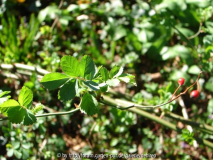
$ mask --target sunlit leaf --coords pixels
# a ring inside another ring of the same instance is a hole
[[[9,91],[3,91],[5,92],[0,92],[0,98],[4,96],[5,95],[9,94],[11,92]],[[0,89],[0,91],[1,91],[1,90]]]
[[[55,72],[57,73],[51,73],[47,74],[42,78],[41,83],[44,87],[50,90],[52,90],[56,89],[62,85],[68,80],[69,80],[69,76],[65,75],[61,73],[59,73]]]
[[[119,86],[117,85],[121,82],[117,79],[110,79],[106,81],[106,84],[110,86],[114,86],[112,87]]]
[[[98,103],[95,97],[94,97],[88,93],[85,93],[82,99],[82,101],[80,105],[80,110],[84,113],[88,115],[92,115],[91,116],[97,113],[98,107],[97,109]]]
[[[100,73],[102,77],[103,80],[106,81],[109,79],[109,74],[108,70],[104,67],[102,67],[100,71]]]
[[[137,86],[135,79],[135,76],[130,74],[121,74],[118,78],[118,79],[127,83],[134,84],[132,85]]]
[[[196,65],[192,65],[188,70],[189,73],[192,74],[198,75],[201,71],[201,69]]]
[[[38,103],[34,106],[36,107],[32,109],[33,114],[35,114],[41,110],[45,109],[44,108],[44,105],[40,103]]]
[[[80,66],[80,70],[81,76],[87,80],[92,80],[96,72],[95,64],[94,63],[91,57],[90,57],[86,55],[81,59]]]
[[[119,76],[123,73],[123,67],[120,67],[115,65],[110,71],[110,78],[118,77]]]
[[[33,98],[33,94],[31,90],[28,88],[24,86],[23,86],[19,95],[19,96],[18,100],[21,106],[23,106],[27,108],[31,107]]]
[[[70,100],[74,98],[78,91],[78,80],[74,79],[71,80],[63,85],[60,90],[58,94],[58,98],[64,101],[66,101]]]
[[[21,159],[22,155],[22,153],[18,150],[14,150],[14,155],[19,159]]]
[[[61,67],[63,72],[67,75],[72,76],[77,76],[75,77],[79,76],[80,73],[80,69],[78,60],[76,58],[69,56],[63,56],[61,60]]]
[[[9,108],[20,107],[20,104],[15,100],[11,99],[4,102],[4,103],[0,105],[0,109],[1,113],[3,113],[7,112]]]

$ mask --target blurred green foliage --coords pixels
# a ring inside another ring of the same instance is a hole
[[[191,100],[187,94],[182,97],[186,103],[189,116],[193,121],[213,125],[213,107],[212,103],[213,83],[213,17],[213,0],[163,0],[147,1],[135,0],[131,1],[123,0],[99,1],[81,1],[56,0],[52,1],[28,0],[22,2],[14,0],[3,0],[0,4],[0,63],[21,63],[38,66],[52,72],[60,71],[59,67],[60,59],[63,55],[71,55],[79,59],[86,55],[90,55],[97,65],[102,65],[108,69],[115,65],[122,65],[125,71],[135,75],[138,87],[126,84],[124,93],[132,93],[131,100],[136,103],[157,104],[167,101],[178,85],[176,80],[181,77],[185,78],[185,86],[183,86],[182,91],[194,81],[201,70],[205,72],[200,80],[201,94],[197,100]],[[6,122],[0,122],[1,127],[0,134],[0,158],[4,160],[4,156],[8,159],[16,158],[21,159],[46,159],[57,158],[57,153],[105,153],[109,154],[130,153],[153,153],[160,157],[171,159],[207,159],[212,150],[206,150],[204,146],[192,153],[193,147],[182,141],[191,142],[193,136],[185,131],[182,137],[162,126],[128,111],[122,111],[100,105],[100,113],[95,117],[84,116],[79,113],[69,116],[38,118],[37,123],[29,127],[18,125],[12,125]],[[59,111],[69,111],[73,106],[74,101],[64,104],[57,100],[57,91],[49,92],[45,91],[39,83],[35,72],[27,81],[20,80],[16,82],[12,81],[0,81],[1,90],[11,90],[13,97],[16,98],[22,84],[32,89],[34,94],[34,101],[41,102],[52,109]],[[180,106],[175,102],[164,107],[165,111],[169,110],[181,115]],[[195,132],[193,134],[212,141],[212,136],[205,133]]]

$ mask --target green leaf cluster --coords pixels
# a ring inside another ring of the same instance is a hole
[[[17,101],[13,99],[10,99],[6,101],[0,105],[0,112],[6,116],[7,116],[10,121],[10,122],[18,124],[19,123],[23,122],[24,125],[30,125],[36,122],[36,118],[34,114],[32,113],[31,109],[33,97],[33,95],[32,91],[28,88],[24,86],[22,88]],[[8,93],[7,91],[6,93]],[[2,94],[1,95],[2,97]]]
[[[191,133],[188,129],[183,129],[182,132],[182,136],[181,134],[182,139],[186,141],[187,142],[192,145],[194,140],[194,136],[193,138],[194,134],[195,133]]]
[[[94,63],[91,57],[87,55],[84,55],[80,62],[74,57],[70,56],[63,56],[61,60],[61,68],[63,73],[54,72],[47,74],[42,78],[41,83],[43,86],[49,90],[53,90],[59,88],[60,88],[58,94],[58,98],[64,102],[72,100],[76,96],[82,96],[80,107],[81,111],[89,115],[93,115],[97,113],[97,109],[98,103],[95,96],[90,92],[94,92],[98,91],[103,92],[107,92],[110,87],[116,86],[122,81],[135,85],[136,85],[133,75],[123,73],[123,67],[115,66],[109,71],[104,67],[101,66],[97,68]]]

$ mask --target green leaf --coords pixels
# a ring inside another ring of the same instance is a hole
[[[50,16],[52,14],[56,15],[60,13],[60,10],[56,7],[58,6],[50,6],[46,7],[46,8],[41,10],[38,15],[38,20],[41,22],[43,22],[47,16]]]
[[[22,157],[22,153],[17,150],[14,150],[14,155],[19,159]]]
[[[8,148],[7,151],[7,155],[8,157],[12,157],[14,153],[14,149],[12,148]]]
[[[24,123],[22,124],[26,125],[30,125],[36,122],[36,118],[34,114],[29,110],[26,110],[24,119]]]
[[[106,81],[109,79],[109,74],[108,70],[104,67],[102,67],[100,71],[100,73],[102,77],[103,80]]]
[[[22,143],[23,148],[22,149],[22,159],[29,159],[30,155],[29,154],[29,149],[25,149]]]
[[[18,149],[20,146],[20,141],[12,141],[11,143],[13,147],[13,149]]]
[[[7,112],[9,108],[13,108],[20,107],[20,104],[16,101],[12,99],[11,99],[7,101],[6,101],[2,104],[0,105],[0,109],[1,113],[6,113]]]
[[[119,26],[114,29],[116,30],[114,36],[113,35],[113,40],[116,41],[125,36],[126,36],[127,32],[126,34],[126,29],[120,26]]]
[[[118,79],[110,79],[106,81],[106,84],[110,86],[114,86],[114,87],[118,85],[120,82]]]
[[[5,95],[9,94],[11,92],[9,91],[5,91],[1,93],[0,94],[0,98],[4,96]]]
[[[30,149],[31,145],[31,143],[29,142],[24,142],[23,144],[22,142],[22,147],[25,149]]]
[[[158,91],[158,83],[157,83],[151,82],[153,83],[145,83],[144,85],[146,89],[146,91],[150,93],[154,93]]]
[[[110,88],[106,83],[101,83],[103,84],[99,84],[100,90],[103,92],[108,92]]]
[[[184,59],[187,60],[187,61],[192,59],[190,52],[190,50],[186,47],[182,45],[176,45],[172,47],[164,47],[162,50],[162,54],[161,52],[162,58],[163,60],[167,60],[172,58],[176,58],[174,57],[179,56]]]
[[[194,47],[194,46],[192,42],[182,33],[179,29],[171,24],[171,26],[175,29],[178,34],[179,32],[179,34],[181,38],[182,40],[183,38],[183,41],[187,42],[193,49]]]
[[[95,82],[93,81],[92,81],[88,80],[90,81],[84,81],[83,83],[92,90],[96,91],[100,89],[99,85]]]
[[[206,83],[204,87],[206,88],[204,89],[210,90],[208,91],[213,92],[213,77],[209,79]]]
[[[136,82],[135,81],[135,76],[130,74],[121,74],[118,78],[118,79],[127,83],[134,84],[132,85],[137,86]]]
[[[79,63],[77,59],[73,57],[69,56],[63,56],[61,60],[61,66],[62,70],[66,75],[73,76],[79,76],[80,72]]]
[[[80,66],[80,70],[81,76],[87,80],[92,80],[96,72],[95,64],[94,63],[91,57],[90,57],[86,55],[81,59]]]
[[[24,86],[23,86],[19,95],[19,96],[18,100],[21,106],[23,106],[27,108],[31,107],[33,98],[33,94],[31,90],[28,88]]]
[[[117,138],[113,138],[110,142],[110,146],[113,147],[117,145],[119,141],[118,140]]]
[[[183,77],[185,78],[185,82],[188,82],[190,78],[191,77],[187,74],[188,73],[180,70],[175,70],[171,72],[170,75],[169,79],[175,81],[177,81],[178,78]]]
[[[115,66],[111,69],[110,74],[110,78],[112,78],[120,76],[123,72],[123,67]]]
[[[118,79],[127,83],[131,80],[130,79],[128,76],[122,76],[118,78]]]
[[[95,78],[99,77],[101,74],[100,72],[103,66],[99,66],[97,69],[97,72],[94,77]]]
[[[132,98],[132,101],[138,104],[142,104],[142,103],[144,100],[142,93],[138,92],[140,93],[136,93]]]
[[[85,93],[82,99],[80,106],[80,110],[88,115],[92,115],[91,116],[97,113],[97,111],[98,107],[97,109],[98,104],[97,100],[94,98],[96,97],[94,97],[88,93]]]
[[[67,8],[66,10],[69,12],[71,12],[79,9],[79,6],[75,4],[70,4]]]
[[[14,108],[10,108],[7,113],[8,113],[8,116],[9,120],[13,123],[17,123],[15,124],[20,123],[23,121],[23,120],[25,116],[26,112],[26,110],[24,108],[20,107],[12,107]]]
[[[44,87],[50,90],[52,90],[56,89],[66,82],[66,81],[70,79],[69,78],[68,76],[61,73],[60,73],[54,72],[56,73],[51,73],[47,74],[42,78],[41,83]]]
[[[181,138],[185,141],[189,143],[189,144],[193,144],[194,138],[194,136],[193,138],[194,134],[192,131],[192,133],[188,130],[187,129],[183,129],[182,132]]]
[[[35,114],[39,112],[39,111],[44,109],[44,105],[40,103],[38,103],[34,106],[36,107],[32,109],[32,113]]]
[[[207,110],[208,113],[211,114],[213,113],[213,99],[210,99],[208,103]]]
[[[71,80],[63,85],[60,90],[58,94],[58,98],[64,101],[67,101],[73,99],[78,92],[78,80],[74,79]]]
[[[192,74],[198,75],[201,71],[199,67],[196,65],[192,65],[188,70],[189,73]]]
[[[11,92],[9,91],[4,91],[4,93],[1,89],[0,92],[0,105],[12,97],[10,95],[6,96],[4,95],[8,95],[7,94]],[[1,111],[1,110],[0,109],[0,111]]]

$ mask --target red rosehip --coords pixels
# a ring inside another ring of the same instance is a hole
[[[179,78],[178,80],[178,84],[181,85],[183,85],[185,81],[185,79],[183,78]]]
[[[190,97],[193,98],[198,98],[199,96],[199,91],[197,90],[193,90],[192,92],[191,90]]]

